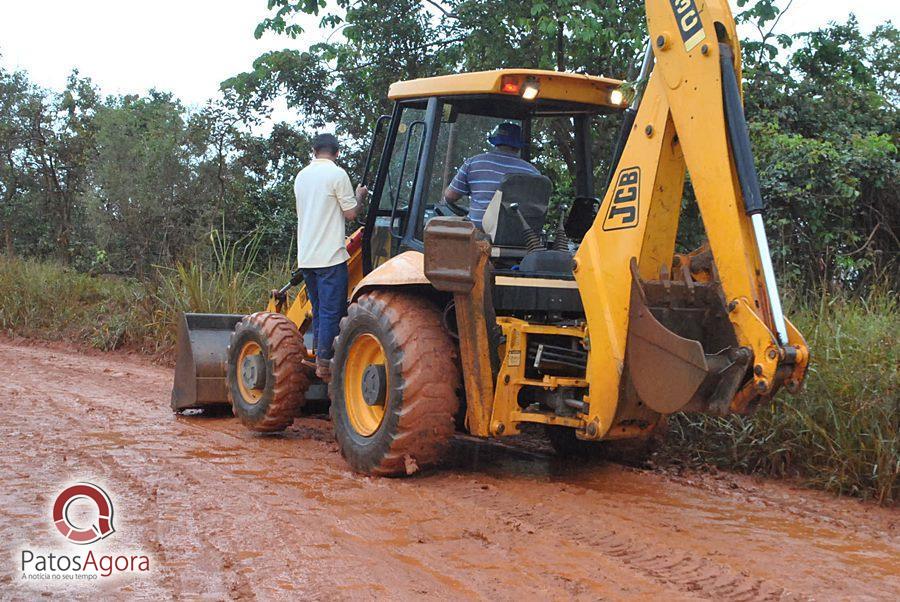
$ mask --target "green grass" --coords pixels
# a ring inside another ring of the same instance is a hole
[[[900,362],[900,315],[896,293],[882,290],[862,299],[845,295],[823,294],[810,304],[793,303],[788,313],[807,337],[813,356],[805,390],[796,397],[781,391],[773,403],[749,417],[676,416],[671,420],[667,443],[658,458],[699,466],[710,465],[747,473],[796,477],[815,487],[890,504],[900,500],[900,384],[898,369]],[[0,327],[6,334],[54,340],[67,340],[105,350],[127,348],[169,357],[174,346],[176,322],[181,311],[246,313],[264,308],[269,290],[284,283],[288,277],[286,265],[272,266],[261,274],[251,269],[257,253],[253,241],[224,245],[217,238],[214,261],[182,263],[170,268],[159,268],[155,278],[148,282],[82,274],[52,263],[0,257]]]
[[[807,338],[813,356],[804,390],[795,397],[782,390],[773,402],[750,417],[677,416],[671,420],[666,445],[660,458],[681,459],[695,465],[711,465],[741,472],[795,477],[814,487],[864,498],[873,498],[886,505],[900,501],[900,378],[897,371],[900,364],[900,315],[896,293],[881,289],[862,299],[841,295],[824,294],[815,302],[788,312]]]
[[[181,312],[248,313],[264,309],[271,289],[282,286],[289,278],[286,265],[273,265],[261,273],[252,268],[256,260],[258,245],[254,239],[226,244],[213,232],[214,257],[208,262],[198,261],[179,263],[172,267],[158,267],[154,277],[146,281],[80,273],[55,263],[23,259],[0,257],[0,330],[9,335],[54,340],[64,340],[103,350],[127,348],[158,356],[170,356],[174,348],[177,322]]]
[[[51,340],[67,340],[105,350],[118,348],[127,345],[151,353],[157,352],[166,341],[153,317],[156,303],[146,286],[131,280],[82,274],[56,264],[25,260],[0,258],[0,328],[8,334]]]
[[[272,264],[263,272],[255,271],[253,267],[257,262],[259,247],[259,237],[251,237],[228,244],[214,231],[211,238],[214,254],[209,266],[200,261],[177,263],[173,268],[158,267],[155,282],[156,322],[165,326],[166,335],[174,336],[176,322],[182,312],[213,313],[251,313],[265,308],[271,289],[280,287],[290,279],[288,263]]]

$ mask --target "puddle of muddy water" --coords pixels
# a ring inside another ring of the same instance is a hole
[[[111,431],[92,431],[84,434],[85,436],[101,440],[100,446],[107,447],[111,444],[119,446],[126,446],[134,444],[138,442],[132,437],[127,437],[119,432]],[[88,445],[88,447],[97,447]]]

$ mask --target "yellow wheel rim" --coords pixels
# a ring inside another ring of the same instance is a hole
[[[378,429],[384,418],[387,399],[383,405],[369,405],[366,401],[363,394],[363,377],[366,370],[370,365],[377,365],[386,366],[386,357],[383,347],[376,337],[370,334],[364,334],[357,337],[352,343],[347,353],[347,359],[345,363],[343,382],[344,395],[348,418],[353,428],[359,435],[367,437],[373,435]],[[390,393],[390,378],[388,373],[385,389],[387,397]]]
[[[249,341],[244,344],[239,355],[236,368],[236,375],[239,389],[244,401],[249,404],[257,404],[264,394],[264,389],[250,388],[245,384],[242,372],[245,359],[251,356],[257,356],[262,354],[262,350],[258,343],[253,341]]]

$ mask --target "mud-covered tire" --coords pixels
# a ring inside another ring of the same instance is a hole
[[[291,425],[298,410],[303,406],[305,399],[304,395],[309,385],[309,379],[301,362],[306,356],[306,351],[301,337],[295,325],[281,313],[257,312],[244,318],[236,327],[229,344],[227,355],[227,370],[228,393],[233,412],[249,430],[268,433],[281,431]],[[250,399],[243,392],[239,382],[241,350],[257,344],[265,364],[265,386],[258,391],[258,399]]]
[[[407,475],[438,462],[455,430],[454,416],[459,406],[457,394],[460,378],[456,358],[458,354],[456,346],[443,326],[440,311],[426,299],[412,294],[393,291],[375,291],[363,295],[349,307],[347,316],[342,320],[339,334],[335,341],[330,388],[332,423],[342,456],[355,471],[369,475],[396,476]],[[347,361],[352,350],[358,349],[356,340],[375,338],[381,349],[386,380],[382,415],[377,427],[367,434],[360,431],[358,419],[351,416],[354,410],[347,407],[355,393],[347,391],[348,382],[354,382],[354,360]]]

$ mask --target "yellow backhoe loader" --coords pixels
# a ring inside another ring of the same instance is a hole
[[[312,359],[309,303],[299,278],[273,293],[266,310],[249,316],[186,315],[181,331],[172,406],[177,410],[226,403],[251,430],[272,431],[288,427],[304,401],[329,399],[334,431],[343,456],[354,469],[366,474],[401,475],[435,463],[457,428],[479,437],[514,437],[526,423],[545,424],[552,443],[562,454],[606,447],[640,449],[668,415],[676,412],[751,413],[783,387],[794,393],[804,380],[810,352],[800,332],[783,316],[762,219],[763,207],[742,107],[740,48],[727,0],[646,0],[649,41],[636,94],[626,106],[621,80],[524,68],[461,74],[399,82],[389,88],[394,112],[378,120],[366,167],[381,146],[366,222],[347,240],[351,257],[347,312],[336,340],[330,386],[315,380],[303,363]],[[528,139],[549,120],[568,128],[575,141],[575,177],[556,193],[545,176],[509,175],[495,194],[480,229],[464,216],[466,208],[443,203],[442,192],[464,158],[481,151],[485,133],[502,120],[519,123]],[[591,136],[594,119],[624,119],[605,192],[595,196]],[[674,252],[686,172],[690,175],[709,243],[691,253]],[[552,195],[568,208],[559,219],[547,219]]]

